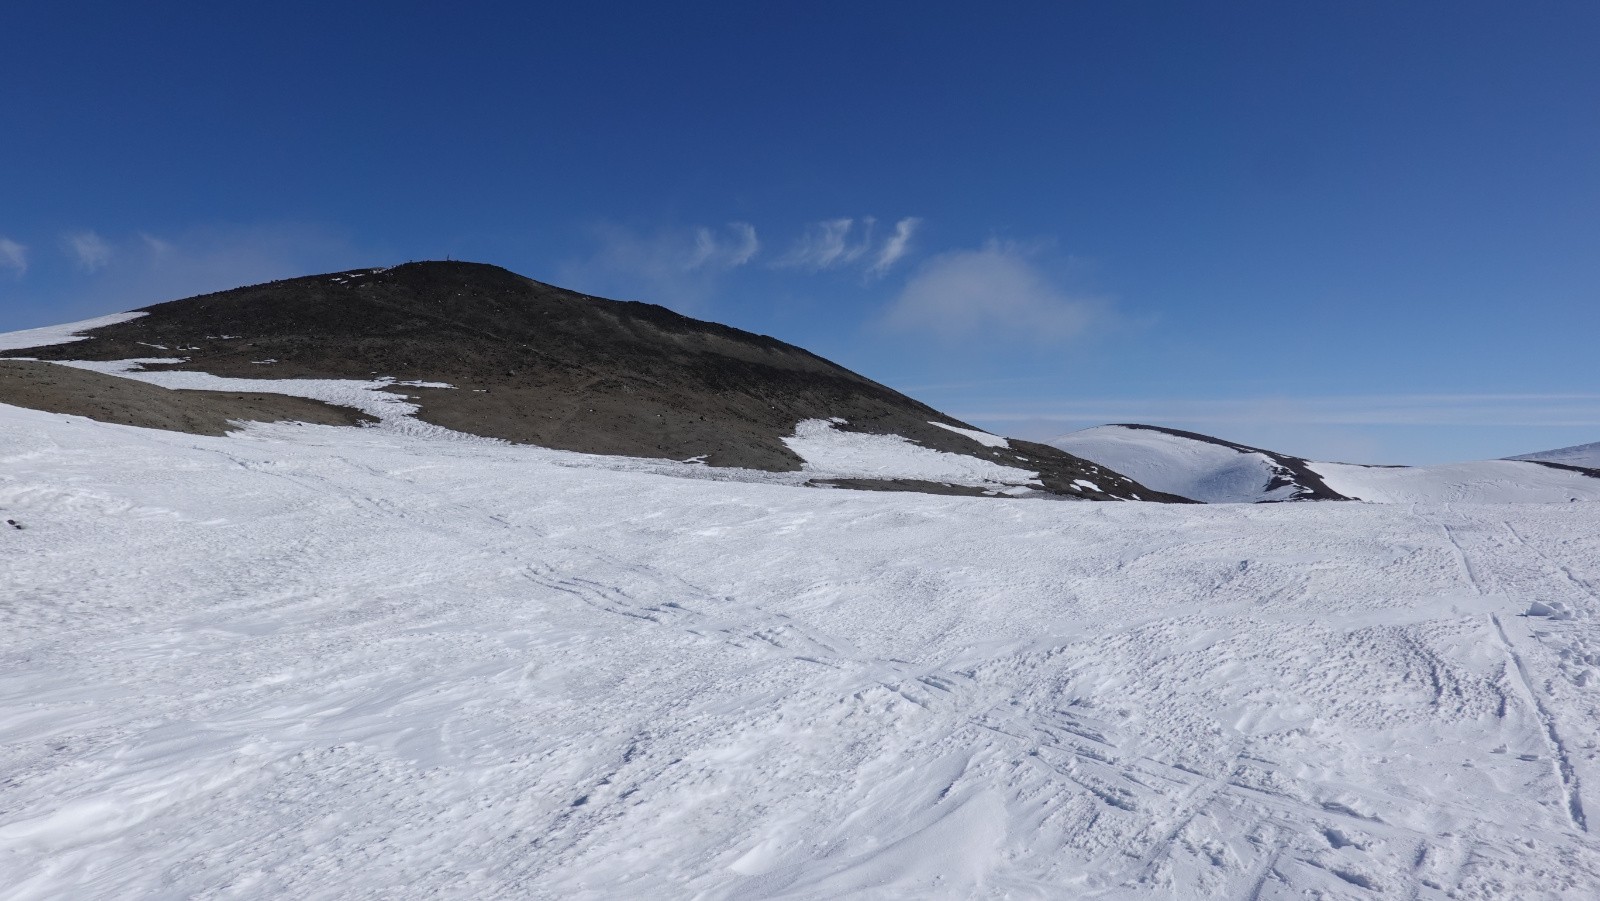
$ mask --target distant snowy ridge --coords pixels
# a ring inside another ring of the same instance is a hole
[[[1526,460],[1486,461],[1418,467],[1383,467],[1313,461],[1178,430],[1138,425],[1108,425],[1082,430],[1054,440],[1052,445],[1132,477],[1149,487],[1208,503],[1266,503],[1290,500],[1353,500],[1380,503],[1559,503],[1600,499],[1600,478],[1579,470]]]
[[[1511,457],[1506,459],[1517,461],[1541,462],[1588,468],[1600,469],[1600,442],[1596,442]]]

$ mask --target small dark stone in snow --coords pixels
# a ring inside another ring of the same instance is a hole
[[[26,528],[21,524],[16,521],[11,519],[7,519],[5,524],[9,525],[15,529],[20,530]]]

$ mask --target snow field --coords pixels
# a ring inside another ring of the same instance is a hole
[[[0,856],[10,898],[1204,897],[1593,898],[1600,890],[1600,846],[1588,831],[1599,782],[1600,504],[1197,506],[1053,503],[815,490],[618,471],[579,455],[361,429],[274,425],[219,439],[134,429],[0,406],[0,512],[26,528],[0,531]],[[1538,601],[1571,617],[1519,616]]]

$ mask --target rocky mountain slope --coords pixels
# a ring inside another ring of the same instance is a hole
[[[796,346],[643,303],[605,300],[547,285],[497,267],[465,262],[426,262],[284,280],[170,302],[99,321],[77,340],[27,347],[25,336],[11,339],[7,356],[68,363],[169,386],[284,393],[351,405],[382,418],[384,410],[457,433],[585,453],[676,460],[757,471],[813,473],[818,484],[853,487],[1108,499],[1175,499],[1051,446],[990,435]],[[0,382],[0,402],[25,403]]]

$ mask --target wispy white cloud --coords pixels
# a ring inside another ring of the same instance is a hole
[[[18,277],[26,273],[28,266],[28,255],[26,246],[10,238],[0,237],[0,269],[12,269]]]
[[[871,216],[861,219],[860,238],[852,242],[851,235],[857,231],[857,221],[853,218],[839,218],[811,224],[785,255],[778,259],[773,265],[784,268],[798,268],[817,271],[839,267],[860,259],[868,252],[875,223]]]
[[[79,267],[91,272],[97,271],[103,268],[110,262],[113,252],[111,244],[94,231],[80,231],[63,236],[63,243]]]
[[[607,222],[591,229],[596,248],[588,257],[564,263],[557,272],[565,286],[602,296],[644,300],[684,310],[698,309],[710,299],[720,278],[729,271],[746,265],[760,253],[761,245],[755,226],[744,222],[732,222],[723,227],[666,228],[645,232]]]
[[[733,222],[728,224],[725,235],[707,227],[695,228],[694,252],[686,267],[692,270],[704,267],[721,268],[733,268],[744,265],[757,255],[760,249],[760,243],[754,226],[744,222]]]
[[[922,221],[916,217],[904,217],[895,224],[893,233],[881,241],[877,240],[877,219],[867,215],[860,218],[844,217],[811,223],[783,255],[771,264],[777,268],[800,269],[815,272],[862,265],[869,275],[881,276],[906,256],[910,249],[913,236]]]
[[[913,236],[921,223],[921,219],[916,217],[906,217],[897,222],[893,233],[882,245],[869,271],[876,275],[883,275],[909,252]]]
[[[893,330],[931,334],[945,339],[984,342],[998,339],[1036,343],[1051,343],[1073,338],[1111,319],[1110,306],[1104,299],[1072,296],[1054,283],[1047,272],[1035,261],[1036,249],[1009,242],[991,241],[979,249],[950,252],[932,258],[914,273],[882,321]]]

